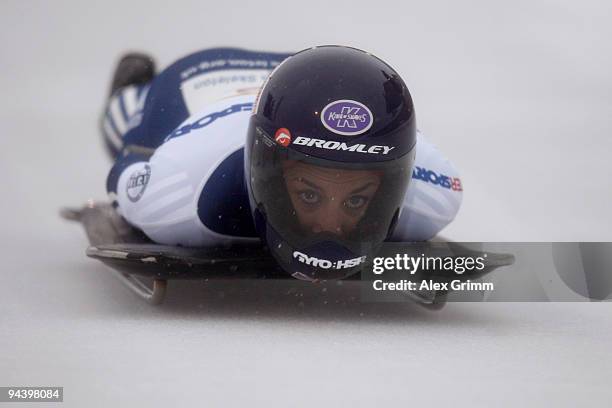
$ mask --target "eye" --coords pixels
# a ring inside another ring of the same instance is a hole
[[[317,204],[320,200],[320,194],[313,190],[305,190],[298,193],[298,197],[305,203],[311,205]]]
[[[343,203],[348,208],[353,210],[361,208],[366,204],[368,200],[367,197],[365,197],[360,195],[351,196],[351,197]]]

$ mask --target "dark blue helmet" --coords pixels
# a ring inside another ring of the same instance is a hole
[[[327,279],[342,278],[358,271],[363,263],[391,233],[397,220],[411,175],[415,154],[416,132],[414,107],[409,91],[397,72],[375,56],[357,49],[339,46],[323,46],[304,50],[288,58],[274,70],[262,88],[255,104],[249,127],[245,156],[245,174],[256,228],[283,269],[295,277],[303,279]]]

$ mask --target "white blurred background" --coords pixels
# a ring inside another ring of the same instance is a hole
[[[231,46],[274,51],[293,51],[319,44],[345,44],[368,50],[391,64],[403,76],[415,100],[419,128],[453,161],[462,174],[465,201],[456,220],[442,235],[456,241],[611,241],[611,210],[612,89],[611,2],[602,1],[480,1],[378,2],[346,1],[158,2],[2,1],[0,7],[0,172],[2,176],[0,306],[0,385],[64,385],[66,406],[166,406],[170,404],[217,406],[346,406],[429,404],[476,405],[602,405],[611,400],[611,304],[452,304],[440,312],[426,312],[410,304],[362,305],[348,288],[296,293],[268,284],[171,284],[169,303],[156,310],[133,298],[101,265],[84,257],[85,236],[78,226],[62,222],[56,214],[61,205],[79,205],[88,198],[104,198],[104,182],[109,166],[96,125],[117,58],[128,50],[151,52],[161,69],[183,55],[209,46]]]

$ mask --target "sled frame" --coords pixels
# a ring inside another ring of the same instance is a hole
[[[114,276],[132,293],[149,304],[154,305],[158,305],[162,304],[166,296],[168,283],[166,279],[153,279],[152,284],[147,284],[145,280],[133,274],[122,272],[107,265],[104,266],[112,271]],[[90,200],[82,209],[69,208],[65,208],[60,211],[60,216],[65,219],[86,224],[87,210],[92,209],[104,210],[104,207]],[[90,242],[92,246],[88,247],[86,253],[89,256],[94,256],[100,251],[94,245],[100,242],[102,237],[91,233],[86,229]],[[121,231],[123,225],[112,225],[117,231]],[[127,230],[122,231],[124,234]]]

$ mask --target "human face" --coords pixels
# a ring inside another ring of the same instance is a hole
[[[362,170],[342,170],[316,166],[294,161],[288,161],[283,164],[284,180],[294,209],[303,228],[313,233],[327,232],[342,236],[352,232],[367,210],[381,183],[381,172]]]

